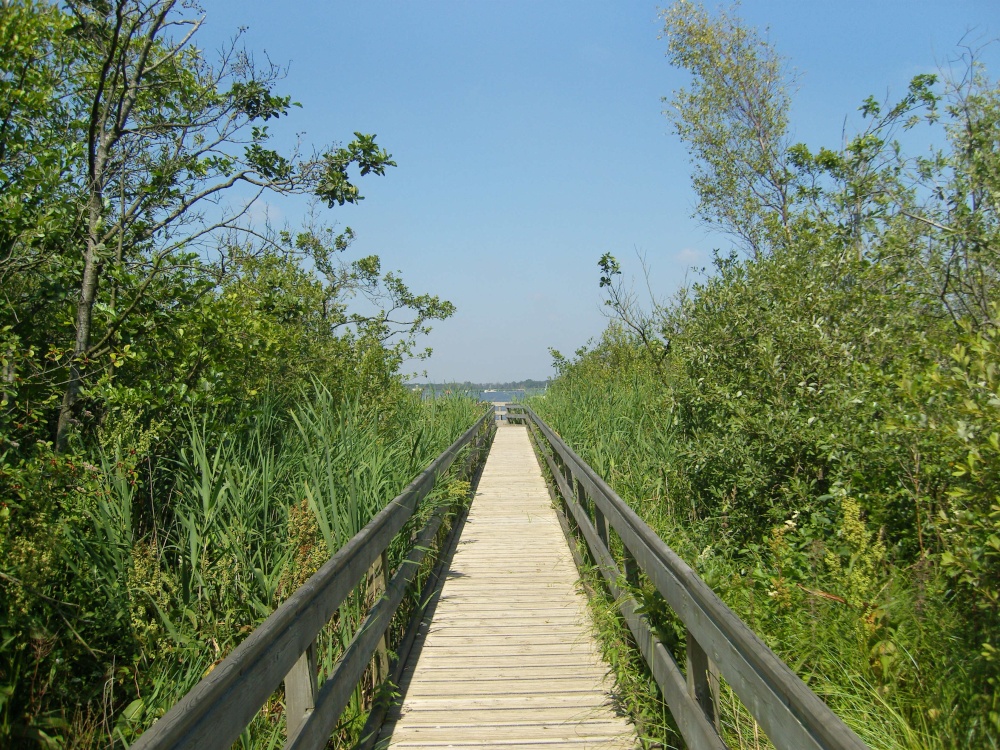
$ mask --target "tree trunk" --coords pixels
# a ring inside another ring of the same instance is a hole
[[[76,313],[76,331],[73,354],[70,362],[68,380],[59,415],[55,443],[57,452],[64,452],[68,443],[69,429],[73,419],[73,411],[82,389],[85,363],[90,344],[93,309],[97,294],[101,264],[98,234],[103,206],[103,195],[97,187],[91,193],[88,215],[88,234],[82,278]]]

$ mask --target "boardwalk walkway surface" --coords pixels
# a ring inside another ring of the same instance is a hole
[[[380,736],[390,737],[389,748],[495,748],[543,747],[547,750],[600,748],[619,749],[638,747],[634,729],[615,707],[611,693],[612,681],[595,643],[584,597],[577,590],[577,572],[551,503],[525,427],[504,425],[498,429],[464,528],[437,603],[426,620],[402,680],[403,705],[390,714]]]

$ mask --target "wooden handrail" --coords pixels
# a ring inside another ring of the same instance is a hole
[[[438,478],[445,474],[463,448],[473,442],[473,450],[480,451],[495,430],[492,407],[442,454],[281,605],[226,658],[131,745],[134,750],[179,750],[183,748],[230,748],[270,696],[285,681],[288,736],[285,748],[323,748],[326,744],[345,706],[377,650],[394,614],[448,512],[446,507],[436,509],[415,537],[409,553],[385,587],[322,687],[316,685],[315,641],[323,627],[376,564],[386,576],[385,551],[415,512],[421,500],[432,490]]]
[[[516,413],[507,418],[525,418],[550,469],[567,509],[588,547],[661,690],[687,745],[696,750],[725,748],[718,730],[718,676],[720,672],[778,750],[864,750],[868,747],[805,684],[596,473],[529,407],[513,404]],[[641,569],[687,628],[687,667],[685,675],[668,650],[661,643],[630,592],[637,584]],[[621,571],[612,553],[608,531],[616,532],[625,551]]]

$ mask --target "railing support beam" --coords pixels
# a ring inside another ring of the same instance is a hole
[[[370,589],[372,593],[370,606],[374,606],[374,604],[385,595],[387,578],[389,567],[387,551],[383,551],[380,557],[374,564],[370,573]],[[382,632],[375,651],[373,677],[374,687],[379,685],[387,677],[389,660],[386,633]]]
[[[610,552],[609,526],[605,516],[595,502],[592,508],[595,527],[599,538],[606,549]]]
[[[299,658],[284,680],[285,691],[286,735],[289,741],[294,738],[314,708],[317,689],[316,645],[314,641]]]
[[[706,719],[713,724],[717,732],[720,731],[719,710],[719,673],[717,668],[697,641],[689,629],[686,635],[686,672],[688,692],[704,711]]]

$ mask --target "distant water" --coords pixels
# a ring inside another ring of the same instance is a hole
[[[500,402],[504,402],[519,401],[524,399],[524,391],[501,391],[480,391],[477,396],[481,401]]]
[[[514,390],[510,391],[504,390],[489,391],[477,390],[465,392],[459,390],[458,392],[464,393],[478,400],[492,402],[507,402],[524,400],[526,393],[522,390]],[[424,398],[430,398],[435,394],[429,389],[424,389],[423,394]],[[436,395],[446,395],[447,391],[438,390]]]

